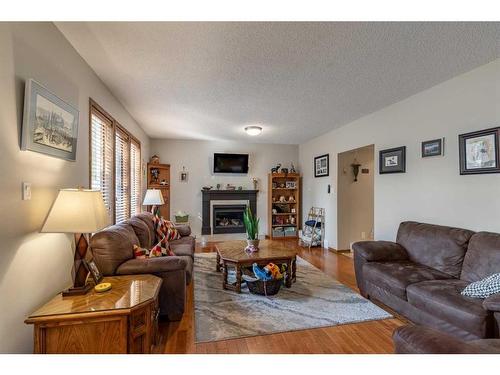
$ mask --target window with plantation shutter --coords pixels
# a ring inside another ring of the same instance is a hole
[[[141,211],[142,188],[141,183],[141,149],[140,142],[132,135],[122,127],[94,101],[90,99],[90,188],[102,191],[104,202],[108,210],[111,223],[118,223]]]
[[[115,133],[115,222],[119,223],[129,218],[131,210],[130,187],[130,139],[127,133],[120,128],[116,128]]]
[[[90,188],[96,190],[101,190],[105,205],[108,211],[110,222],[113,222],[114,203],[113,164],[114,157],[113,153],[114,147],[114,132],[113,121],[100,112],[95,107],[91,106],[91,114],[90,118],[91,124],[91,133],[90,145],[91,149],[90,164]]]
[[[131,215],[137,214],[141,212],[141,199],[142,195],[141,190],[141,160],[140,143],[133,139],[131,139],[130,156],[130,165],[131,201]]]

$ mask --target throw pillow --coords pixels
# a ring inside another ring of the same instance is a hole
[[[143,259],[149,257],[150,251],[147,249],[139,247],[141,246],[136,245],[135,244],[133,248],[134,250],[134,257],[137,259]]]
[[[156,215],[153,218],[154,226],[155,224],[156,241],[160,241],[161,239],[165,238],[169,241],[175,240],[181,238],[181,236],[174,223]]]
[[[170,256],[174,256],[175,254],[171,251],[170,246],[170,245],[168,241],[165,237],[157,243],[151,250],[149,256],[150,257]]]
[[[489,276],[483,279],[476,282],[470,283],[461,293],[462,295],[471,297],[476,298],[485,298],[493,294],[500,293],[500,272]]]

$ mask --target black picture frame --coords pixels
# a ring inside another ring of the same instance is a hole
[[[500,173],[500,127],[486,129],[462,134],[459,135],[459,161],[460,175]],[[473,166],[475,164],[478,166]]]
[[[441,156],[443,155],[444,145],[444,138],[439,138],[441,139],[437,139],[425,141],[424,140],[421,144],[421,157],[423,158],[428,157]]]
[[[379,174],[402,173],[406,173],[406,146],[402,146],[394,148],[382,150],[379,151]],[[392,165],[388,165],[388,162],[395,163]],[[388,159],[391,158],[391,160]]]
[[[325,155],[321,155],[314,158],[314,176],[317,177],[325,177],[329,176],[329,154],[323,154]],[[321,162],[326,161],[326,165],[325,165]]]
[[[102,273],[99,270],[93,258],[89,260],[84,260],[84,264],[87,270],[90,274],[96,285],[100,283],[102,281],[103,277]]]

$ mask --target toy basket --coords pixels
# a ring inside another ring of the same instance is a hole
[[[273,280],[266,281],[258,280],[252,281],[246,280],[247,285],[249,290],[252,294],[254,294],[269,296],[277,294],[279,292],[283,279],[277,279]]]

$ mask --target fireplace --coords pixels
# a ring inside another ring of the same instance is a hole
[[[258,190],[202,190],[202,235],[208,235],[222,233],[245,233],[243,222],[243,212],[248,205],[253,213],[257,216],[256,203]]]
[[[213,205],[213,211],[212,215],[213,221],[213,234],[226,233],[245,233],[245,228],[243,222],[243,215],[246,205],[231,204],[227,205]]]

